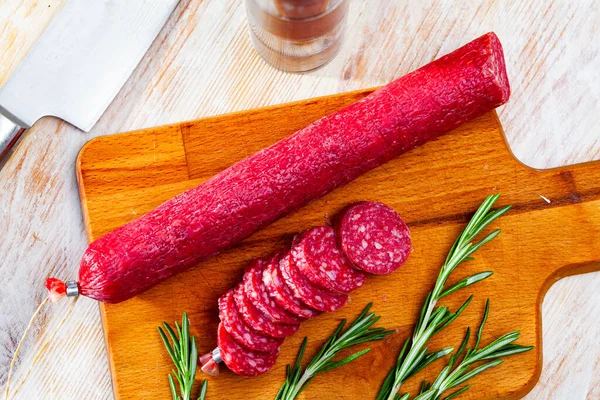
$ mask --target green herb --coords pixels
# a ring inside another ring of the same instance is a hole
[[[500,230],[496,230],[486,235],[478,242],[474,242],[475,237],[479,234],[491,223],[509,210],[511,206],[507,206],[494,210],[490,210],[500,195],[498,194],[489,197],[482,203],[462,233],[452,246],[440,271],[433,290],[427,296],[418,321],[411,338],[407,339],[398,356],[396,364],[389,373],[381,388],[376,400],[394,400],[399,398],[398,391],[404,382],[431,363],[453,351],[451,346],[438,351],[429,353],[426,344],[432,336],[446,327],[458,317],[472,300],[472,295],[457,311],[452,312],[446,307],[436,307],[438,301],[449,294],[474,284],[491,276],[492,272],[483,272],[470,276],[447,288],[445,286],[450,274],[462,263],[472,259],[472,255],[484,245],[499,235]]]
[[[208,381],[205,379],[204,379],[201,384],[200,391],[199,395],[198,400],[205,400],[208,387]]]
[[[370,328],[381,318],[372,312],[368,313],[373,303],[369,303],[363,311],[347,329],[342,332],[346,322],[345,318],[309,363],[303,371],[301,363],[307,344],[307,338],[303,339],[295,364],[291,369],[289,364],[286,369],[286,380],[275,397],[276,400],[294,400],[305,389],[316,375],[346,364],[368,353],[371,349],[367,348],[337,361],[331,361],[343,350],[358,344],[373,341],[381,340],[393,332],[384,328]]]
[[[534,346],[523,346],[512,343],[519,338],[519,331],[515,331],[502,336],[481,349],[478,348],[483,330],[489,311],[489,299],[488,299],[482,320],[476,335],[476,342],[473,348],[466,349],[470,336],[470,328],[467,328],[465,336],[457,352],[452,355],[447,366],[440,372],[433,384],[423,382],[420,393],[414,400],[440,400],[445,392],[463,384],[472,378],[488,369],[496,367],[503,362],[503,357],[530,351]],[[449,400],[467,391],[471,385],[466,385],[447,396],[443,400]],[[472,368],[473,363],[487,361],[477,366]],[[463,361],[458,361],[464,353]],[[405,394],[401,399],[408,399]]]
[[[172,374],[167,375],[173,400],[190,400],[196,372],[198,356],[195,337],[190,335],[188,313],[183,313],[181,325],[176,322],[174,331],[168,323],[163,322],[163,328],[158,327],[158,331],[177,370],[172,370]],[[205,400],[208,382],[204,380],[201,385],[199,400]],[[175,379],[179,386],[180,393],[178,396]],[[167,333],[171,340],[167,339]]]

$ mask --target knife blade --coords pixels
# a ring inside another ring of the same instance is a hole
[[[54,116],[63,119],[84,131],[89,131],[105,111],[144,55],[180,0],[69,0],[0,90],[0,161],[17,140],[22,131],[30,127],[39,119],[45,116]]]

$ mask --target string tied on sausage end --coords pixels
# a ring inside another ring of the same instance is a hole
[[[201,370],[205,373],[211,376],[216,376],[220,373],[220,368],[219,364],[222,360],[220,356],[220,349],[217,347],[211,352],[205,354],[199,357],[199,363],[202,365]]]
[[[76,281],[70,281],[64,282],[59,279],[50,277],[46,281],[46,287],[48,291],[48,295],[41,302],[32,315],[18,344],[12,359],[10,365],[4,392],[4,400],[9,400],[11,379],[15,364],[23,344],[35,320],[41,311],[48,302],[56,302],[65,297],[74,297],[79,295],[79,289]],[[27,371],[13,394],[14,397],[29,374],[34,365],[41,355],[44,345],[41,350],[37,353]],[[70,306],[66,316],[61,320],[56,328],[51,335],[51,341],[62,326],[76,303],[74,301]]]
[[[49,301],[54,302],[58,301],[64,297],[75,297],[79,295],[79,287],[77,281],[67,281],[65,282],[57,278],[51,277],[46,280],[46,287],[48,291],[48,297]]]

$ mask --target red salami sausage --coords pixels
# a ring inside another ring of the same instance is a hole
[[[221,358],[227,367],[235,373],[241,376],[248,377],[253,377],[266,372],[274,365],[278,355],[278,351],[270,352],[257,352],[245,349],[236,342],[231,335],[225,328],[221,321],[218,328],[218,346]]]
[[[344,214],[339,225],[338,234],[342,249],[355,266],[364,271],[375,274],[387,274],[396,270],[406,261],[411,249],[411,242],[409,229],[397,213],[387,206],[376,202],[362,202],[348,209]]]
[[[83,257],[79,274],[79,293],[104,302],[120,302],[142,292],[171,276],[198,264],[202,260],[238,243],[263,227],[382,164],[506,102],[510,93],[501,45],[494,33],[489,33],[412,73],[398,79],[345,109],[325,117],[290,136],[226,169],[204,183],[177,196],[137,219],[119,228],[90,244]]]
[[[269,295],[263,281],[263,274],[269,261],[273,260],[274,264],[279,262],[279,254],[266,259],[259,259],[252,263],[250,267],[245,272],[243,280],[244,288],[244,292],[257,308],[267,316],[272,321],[276,323],[296,325],[306,319],[288,312],[283,308],[277,305],[273,299]]]
[[[248,326],[243,320],[235,304],[232,289],[223,295],[219,300],[219,315],[221,322],[226,330],[234,337],[235,341],[249,350],[268,352],[277,352],[283,340],[270,337],[260,334]]]
[[[309,306],[320,311],[331,312],[335,311],[344,305],[348,299],[348,295],[344,293],[336,292],[318,288],[310,283],[300,272],[293,261],[292,255],[289,253],[282,257],[279,263],[279,268],[281,275],[296,297]]]
[[[311,283],[323,289],[347,293],[362,286],[366,280],[366,275],[354,268],[349,260],[338,248],[334,229],[329,226],[319,226],[311,229],[297,236],[290,252],[294,263],[298,268],[303,276]]]
[[[280,339],[291,336],[299,329],[299,324],[293,325],[275,323],[270,320],[250,302],[244,293],[243,286],[239,284],[234,291],[234,300],[237,307],[244,322],[250,327],[261,334],[267,336]]]
[[[291,313],[302,318],[312,318],[318,316],[320,312],[307,306],[294,296],[292,291],[285,282],[279,270],[279,257],[276,263],[270,263],[265,269],[263,276],[263,281],[269,294],[276,303]]]

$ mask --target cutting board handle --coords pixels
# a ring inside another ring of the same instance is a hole
[[[529,187],[523,187],[523,191],[531,190],[533,186],[539,199],[529,202],[516,203],[513,213],[515,218],[521,218],[518,225],[519,244],[522,262],[542,266],[542,295],[556,281],[567,276],[591,272],[600,271],[600,161],[586,163],[541,171],[523,167],[527,175],[534,173],[537,177],[534,182],[527,180]]]

